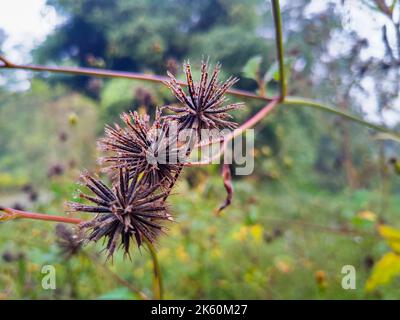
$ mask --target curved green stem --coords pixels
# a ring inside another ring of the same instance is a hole
[[[292,106],[307,106],[337,115],[341,117],[360,124],[380,132],[384,132],[398,138],[400,137],[400,132],[397,132],[383,126],[372,123],[367,121],[348,113],[343,112],[332,107],[311,99],[292,97],[287,97],[282,103],[283,105]]]
[[[275,27],[275,35],[277,54],[279,69],[280,94],[281,101],[285,98],[287,91],[287,83],[285,74],[284,59],[283,39],[282,28],[282,23],[280,7],[279,0],[272,0],[272,9]]]
[[[144,240],[149,250],[152,259],[153,265],[153,285],[154,299],[158,300],[162,300],[163,298],[163,290],[162,275],[160,266],[158,260],[157,254],[155,249],[151,242],[148,239],[144,238]]]

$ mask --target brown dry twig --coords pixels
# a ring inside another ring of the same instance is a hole
[[[16,65],[13,64],[7,59],[3,56],[0,56],[0,60],[2,63],[1,65],[0,63],[0,67],[3,68],[12,68]]]
[[[209,141],[205,141],[197,144],[196,147],[199,148],[214,144],[221,143],[222,145],[218,153],[217,153],[210,158],[202,161],[196,162],[188,162],[184,165],[190,167],[196,166],[200,166],[212,164],[216,160],[222,156],[226,150],[228,143],[229,142],[236,137],[244,133],[244,131],[253,127],[270,113],[272,112],[279,102],[279,98],[275,98],[275,99],[265,106],[258,112],[239,127],[230,133],[223,137]]]

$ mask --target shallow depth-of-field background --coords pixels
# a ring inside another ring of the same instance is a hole
[[[233,178],[234,194],[233,203],[218,216],[214,213],[226,196],[218,165],[187,169],[170,199],[172,211],[176,221],[157,245],[165,287],[165,299],[361,299],[365,298],[400,299],[400,256],[395,252],[399,249],[400,234],[393,230],[394,240],[386,242],[378,225],[400,227],[400,170],[398,142],[382,140],[366,128],[314,109],[282,105],[255,128],[255,169],[251,175]],[[80,66],[162,74],[168,70],[182,78],[182,60],[189,58],[194,68],[198,68],[203,55],[222,63],[223,78],[233,74],[240,77],[239,88],[273,96],[278,90],[273,27],[270,6],[261,0],[149,1],[47,0],[65,20],[26,57],[36,63]],[[30,85],[21,89],[21,74],[10,70],[1,70],[0,105],[0,204],[29,211],[64,214],[66,201],[73,200],[80,171],[85,168],[97,171],[96,139],[102,135],[104,124],[118,122],[118,115],[125,110],[146,111],[153,115],[156,106],[175,101],[165,86],[120,79],[101,79],[66,75],[30,74],[22,81]],[[342,5],[340,1],[327,1],[322,5],[315,5],[316,1],[298,1],[282,5],[285,47],[289,94],[316,98],[360,117],[373,106],[374,121],[398,129],[398,89],[393,85],[398,80],[399,68],[389,59],[400,59],[400,43],[390,40],[393,50],[391,58],[379,31],[375,39],[366,39],[352,14],[358,10],[377,18],[371,22],[377,31],[391,21],[374,0]],[[89,245],[79,254],[65,261],[56,243],[55,222],[17,220],[0,223],[0,299],[79,299],[138,298],[116,280],[116,275],[152,296],[152,265],[146,248],[131,250],[132,261],[116,254],[113,264],[105,260],[101,244]],[[41,285],[43,265],[54,265],[57,273],[57,290],[44,290]],[[344,265],[354,265],[357,273],[355,290],[344,290],[341,285]],[[262,102],[243,100],[247,106],[234,116],[240,124],[263,106]],[[0,51],[8,34],[0,32]],[[389,254],[393,259],[380,260]]]

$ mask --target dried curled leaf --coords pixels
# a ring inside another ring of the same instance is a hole
[[[232,178],[230,166],[229,164],[223,164],[222,171],[222,175],[224,183],[224,186],[227,192],[227,195],[225,200],[217,210],[217,214],[220,214],[223,209],[230,205],[233,197],[233,193]]]

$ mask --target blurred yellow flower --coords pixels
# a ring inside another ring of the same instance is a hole
[[[322,270],[317,270],[314,275],[316,281],[318,286],[321,288],[326,288],[327,286],[327,279],[326,272]]]
[[[293,165],[293,158],[292,158],[288,156],[284,156],[283,158],[283,162],[286,167],[291,168]]]
[[[241,226],[240,229],[233,233],[233,238],[234,240],[242,242],[251,237],[251,239],[258,243],[261,243],[263,239],[264,227],[260,224],[253,224],[255,225],[247,226]]]
[[[265,145],[262,148],[261,146],[261,151],[264,155],[268,157],[269,156],[272,154],[272,150],[269,146]]]
[[[233,233],[233,238],[237,241],[238,241],[242,242],[246,240],[247,236],[249,231],[247,226],[241,226],[239,230]]]
[[[262,242],[263,238],[263,234],[264,230],[263,226],[259,224],[256,224],[250,227],[250,233],[255,241],[258,243]]]
[[[213,248],[211,251],[211,256],[214,258],[218,258],[222,256],[222,253],[220,249],[218,248]]]
[[[35,237],[39,237],[41,235],[41,231],[40,230],[35,228],[35,229],[32,230],[32,236]]]
[[[170,249],[165,247],[161,248],[160,248],[158,252],[158,257],[161,259],[168,257],[170,253]]]
[[[293,263],[290,257],[277,257],[274,262],[275,266],[280,272],[284,273],[288,273],[292,272],[294,268]]]
[[[393,251],[399,254],[400,252],[400,230],[387,225],[382,225],[377,226],[377,229],[379,233],[386,241]]]
[[[370,221],[375,222],[377,218],[377,216],[374,212],[366,210],[367,211],[361,211],[356,215],[362,219]]]
[[[400,255],[393,252],[388,252],[376,263],[372,272],[372,273],[368,279],[365,286],[365,290],[368,292],[375,290],[378,286],[385,285],[391,282],[395,278],[400,276]]]
[[[190,259],[190,257],[186,251],[184,247],[182,245],[178,247],[176,251],[176,254],[179,260],[181,260],[183,262],[188,262]]]
[[[209,227],[209,231],[210,235],[216,235],[218,231],[218,228],[214,225],[213,225]]]
[[[135,268],[133,272],[134,276],[137,278],[142,278],[144,275],[144,269],[142,268]]]
[[[177,237],[182,234],[181,229],[181,227],[177,224],[176,224],[172,226],[171,227],[169,231],[170,236],[173,237]]]
[[[39,265],[34,263],[29,263],[27,267],[28,272],[32,272],[30,273],[37,272],[39,269]]]
[[[76,113],[72,112],[70,114],[69,112],[68,118],[68,122],[71,126],[75,126],[77,124],[78,120],[78,115]]]
[[[245,282],[250,284],[251,283],[254,281],[254,273],[251,271],[247,272],[246,272],[244,276],[244,278]]]

